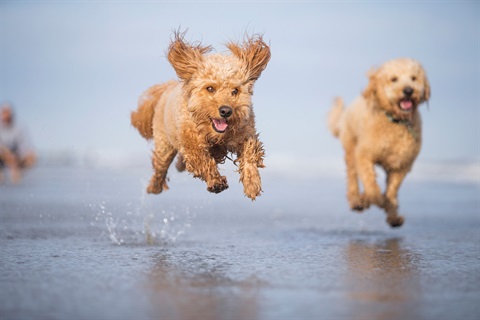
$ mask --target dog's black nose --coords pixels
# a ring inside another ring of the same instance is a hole
[[[219,109],[220,116],[224,118],[227,118],[231,116],[233,112],[232,108],[228,106],[221,106]]]
[[[413,93],[414,89],[413,91],[413,88],[409,87],[405,87],[403,91],[403,93],[404,93],[406,97],[410,97]]]

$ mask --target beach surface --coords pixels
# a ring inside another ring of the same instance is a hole
[[[407,178],[400,191],[400,211],[406,219],[404,226],[395,230],[386,225],[384,213],[374,207],[361,214],[350,211],[345,196],[344,178],[299,177],[263,172],[263,195],[253,202],[244,196],[236,173],[226,168],[230,188],[219,194],[208,194],[205,184],[185,173],[171,173],[168,191],[159,195],[147,195],[145,191],[151,168],[104,168],[43,166],[31,170],[19,185],[0,185],[0,319],[374,319],[480,319],[480,242],[479,187],[477,183],[413,181]]]

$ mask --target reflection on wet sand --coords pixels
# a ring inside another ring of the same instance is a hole
[[[189,261],[190,266],[198,266],[196,270],[182,270],[181,266],[171,264],[167,255],[158,255],[156,263],[148,277],[148,286],[152,292],[152,317],[156,319],[186,319],[213,319],[256,319],[258,312],[257,299],[258,281],[254,279],[246,279],[242,281],[234,281],[224,276],[221,270],[222,266],[208,265],[212,257],[197,257],[199,261]]]
[[[348,272],[349,298],[353,301],[352,310],[358,319],[405,319],[415,317],[416,302],[421,294],[421,290],[419,282],[418,268],[420,260],[419,255],[402,248],[400,238],[391,238],[380,242],[356,241],[351,241],[346,248],[346,260],[348,264]]]

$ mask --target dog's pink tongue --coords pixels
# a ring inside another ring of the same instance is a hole
[[[400,107],[404,110],[410,110],[413,106],[413,102],[410,100],[402,100],[400,103]]]
[[[221,118],[223,119],[212,119],[213,122],[215,127],[218,131],[225,131],[228,126],[228,125],[225,119]]]

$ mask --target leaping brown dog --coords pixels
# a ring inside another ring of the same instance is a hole
[[[329,128],[333,135],[339,138],[344,148],[347,171],[347,196],[351,209],[361,211],[374,204],[386,211],[387,221],[392,227],[398,227],[403,224],[404,218],[398,214],[398,203],[397,196],[400,185],[407,174],[411,169],[421,147],[421,120],[418,105],[430,99],[430,87],[424,68],[416,61],[411,59],[403,58],[387,62],[377,69],[370,72],[368,85],[362,96],[356,99],[348,109],[344,110],[342,98],[337,98],[329,114]],[[386,190],[383,195],[377,183],[374,168],[375,164],[380,166],[387,172]],[[363,186],[364,194],[359,192],[358,177]]]
[[[229,153],[235,154],[239,172],[245,195],[253,200],[262,193],[261,180],[258,168],[263,168],[264,149],[256,131],[252,100],[254,83],[258,79],[270,60],[270,49],[260,35],[248,37],[240,44],[231,42],[226,45],[232,54],[208,54],[213,48],[199,43],[190,44],[184,40],[185,33],[175,32],[167,54],[168,60],[175,70],[180,81],[171,81],[153,86],[146,91],[140,99],[138,109],[131,114],[131,123],[145,139],[154,139],[154,149],[152,159],[154,173],[147,188],[147,192],[157,194],[168,189],[166,181],[168,168],[178,153],[177,166],[178,171],[186,170],[206,182],[208,191],[218,193],[228,188],[226,177],[220,174],[217,165],[224,162]]]

